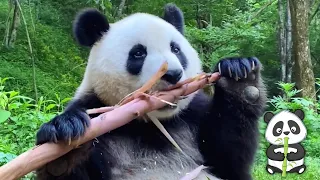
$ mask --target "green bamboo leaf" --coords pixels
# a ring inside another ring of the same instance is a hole
[[[6,121],[10,116],[12,114],[8,111],[4,110],[1,109],[0,112],[0,123],[2,123]]]

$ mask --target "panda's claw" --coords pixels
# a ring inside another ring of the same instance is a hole
[[[238,81],[240,79],[236,71],[235,73],[235,80]]]
[[[238,81],[242,79],[247,79],[250,75],[252,73],[257,73],[256,70],[258,70],[260,65],[260,63],[258,59],[254,57],[243,58],[241,57],[232,57],[234,58],[230,58],[222,59],[220,60],[216,67],[216,71],[219,71],[220,75],[225,77],[233,79],[236,81]]]
[[[52,142],[56,143],[59,141],[64,141],[70,145],[72,140],[77,139],[84,134],[86,129],[89,124],[89,117],[85,112],[78,110],[69,110],[55,117],[50,121],[42,125],[37,133],[36,138],[36,145],[43,144],[43,143]]]
[[[54,143],[58,143],[58,139],[56,135],[54,133],[53,137],[53,141]]]
[[[256,62],[252,61],[252,71],[255,70],[255,63]]]
[[[231,69],[229,66],[228,69],[230,78],[232,78],[232,74]]]
[[[246,67],[243,67],[244,71],[244,79],[248,78],[247,77],[247,72],[245,68]]]

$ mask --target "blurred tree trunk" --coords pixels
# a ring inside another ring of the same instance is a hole
[[[18,6],[16,1],[14,0],[9,0],[9,11],[10,13],[12,8],[13,10],[13,15],[11,19],[9,13],[9,17],[7,25],[8,26],[7,29],[5,37],[5,46],[8,47],[14,47],[14,44],[16,40],[18,26],[20,25],[20,14]]]
[[[284,9],[282,0],[279,0],[278,3],[279,22],[279,49],[280,53],[281,71],[281,80],[282,82],[286,82],[286,65],[287,67],[286,60],[286,53],[285,49],[286,45],[285,31],[284,22]]]
[[[121,2],[120,2],[117,14],[117,17],[121,17],[123,12],[123,10],[125,6],[126,0],[121,0]]]
[[[281,66],[281,81],[284,82],[291,82],[292,76],[292,32],[291,17],[290,12],[289,1],[285,1],[279,0],[278,3],[279,23],[279,47]]]
[[[292,27],[291,18],[290,5],[290,1],[287,1],[286,12],[286,22],[285,26],[286,34],[286,62],[287,66],[286,71],[286,82],[292,82],[292,69],[294,61],[292,59]]]
[[[293,46],[293,56],[295,61],[294,65],[295,77],[296,84],[298,89],[302,89],[301,96],[311,98],[315,100],[315,80],[313,71],[312,67],[310,51],[309,44],[309,34],[308,36],[309,24],[308,17],[310,8],[309,1],[303,0],[290,0],[290,5],[292,24]]]

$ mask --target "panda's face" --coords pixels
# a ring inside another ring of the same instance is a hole
[[[183,35],[183,21],[181,13],[176,7],[170,6],[171,10],[174,8],[176,14],[163,19],[152,15],[141,13],[137,13],[123,19],[113,24],[108,24],[108,29],[92,44],[86,73],[86,77],[101,99],[110,104],[116,104],[125,96],[139,88],[149,80],[159,69],[165,61],[168,63],[168,72],[156,86],[153,90],[162,90],[171,85],[197,75],[202,72],[201,63],[197,53]],[[193,97],[193,94],[190,97],[179,101],[176,108],[165,108],[157,111],[151,113],[159,118],[169,117],[177,113],[182,109],[186,107]],[[176,19],[172,19],[175,15],[181,15]],[[166,11],[167,15],[170,11]]]
[[[302,121],[298,116],[293,113],[286,111],[282,111],[276,115],[272,117],[272,118],[268,123],[268,124],[265,135],[266,138],[269,143],[276,145],[283,143],[283,141],[284,137],[288,137],[288,144],[293,144],[298,143],[304,140],[306,136],[307,132],[305,127]]]

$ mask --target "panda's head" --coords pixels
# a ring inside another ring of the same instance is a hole
[[[164,9],[164,17],[159,17],[144,13],[136,13],[114,23],[110,24],[104,15],[94,9],[86,9],[79,13],[74,23],[74,35],[80,45],[86,46],[91,48],[86,71],[82,84],[77,92],[82,93],[93,89],[104,102],[110,105],[116,104],[125,96],[139,88],[151,78],[159,69],[166,60],[168,64],[168,71],[154,90],[162,90],[171,85],[197,75],[202,72],[201,63],[197,53],[184,36],[184,18],[180,9],[172,4],[167,4]],[[186,107],[194,96],[194,94],[187,98],[179,101],[176,108],[164,108],[160,110],[151,113],[159,118],[169,117],[176,114],[182,109]]]
[[[270,143],[276,145],[283,142],[284,137],[289,137],[288,144],[293,144],[298,143],[304,140],[307,134],[307,131],[305,126],[302,121],[304,118],[304,112],[301,110],[297,110],[293,113],[292,113],[288,111],[282,111],[279,113],[275,115],[271,112],[267,112],[264,116],[264,120],[267,124],[268,122],[267,128],[265,134],[266,140]]]

